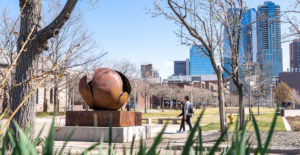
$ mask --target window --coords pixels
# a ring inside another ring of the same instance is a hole
[[[39,91],[37,88],[36,93],[36,104],[38,104],[39,94],[38,90]]]
[[[50,104],[53,104],[53,88],[51,88],[50,91]]]

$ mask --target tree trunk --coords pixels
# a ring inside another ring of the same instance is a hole
[[[239,102],[239,111],[240,123],[239,130],[242,130],[244,126],[245,116],[244,112],[245,112],[244,108],[243,99],[243,86],[241,85],[238,86]]]
[[[24,43],[29,36],[29,35],[33,28],[34,30],[30,38],[33,38],[37,33],[40,28],[41,10],[41,0],[28,0],[26,6],[23,11],[21,20],[19,36],[17,44],[17,49],[18,53],[19,53]],[[16,84],[22,83],[24,81],[30,78],[34,73],[34,65],[38,57],[39,53],[38,51],[41,49],[41,45],[37,44],[36,38],[27,42],[26,48],[27,52],[23,51],[18,60],[16,68],[15,77]],[[34,124],[35,113],[34,104],[31,96],[24,104],[16,114],[14,118],[21,128],[25,131],[25,128]],[[13,94],[13,98],[11,106],[12,111],[15,111],[16,109],[22,101],[24,97],[30,93],[32,86],[26,83],[14,88]],[[34,134],[34,127],[32,127],[30,131],[30,138],[33,138]],[[11,122],[11,126],[16,134],[17,137],[19,137],[15,127]],[[20,6],[23,6],[24,2],[20,1]]]
[[[59,106],[58,101],[59,103],[58,98],[59,93],[58,90],[58,82],[55,78],[54,80],[54,88],[53,92],[54,94],[53,95],[54,107],[57,113],[59,112]],[[54,108],[53,111],[54,113]]]
[[[168,105],[170,105],[169,109],[172,110],[172,99],[170,97],[170,104]]]
[[[220,122],[220,126],[221,132],[224,132],[225,131],[227,127],[226,122],[225,112],[224,101],[225,97],[224,99],[224,83],[222,77],[222,72],[219,70],[220,71],[216,72],[218,80],[218,96],[219,106]]]
[[[162,103],[162,110],[164,113],[164,98],[163,96]]]
[[[145,96],[145,100],[144,111],[145,115],[147,112],[147,96]]]
[[[17,61],[15,76],[15,81],[17,85],[28,79],[34,75],[35,67],[37,63],[40,53],[48,48],[47,41],[52,37],[58,34],[60,29],[69,18],[78,0],[68,0],[65,6],[58,16],[48,25],[44,29],[40,30],[41,24],[40,26],[42,4],[41,0],[19,0],[20,9],[25,6],[23,10],[22,15],[20,22],[20,28],[19,35],[17,43],[17,49],[18,53],[21,52],[19,59]],[[24,131],[28,126],[32,126],[34,124],[35,112],[33,98],[32,96],[25,101],[23,105],[14,116],[14,119]],[[32,90],[32,86],[28,83],[25,83],[15,88],[14,87],[11,107],[12,111],[15,111],[22,101]],[[32,127],[29,134],[30,139],[34,137],[34,127]],[[11,126],[16,135],[17,139],[19,137],[18,133],[15,127],[11,122]],[[21,51],[23,44],[29,39],[25,47],[23,52]],[[31,36],[28,35],[32,32]]]
[[[47,107],[48,109],[47,102],[47,90],[45,84],[44,87],[44,101],[43,108],[43,112],[47,112],[48,111]]]
[[[258,99],[258,115],[260,115],[260,96]]]
[[[5,109],[7,108],[9,104],[7,103],[9,103],[8,100],[10,99],[8,99],[6,91],[7,91],[7,86],[4,86],[4,90],[3,88],[4,93],[2,94],[4,94],[3,99],[2,109],[2,113],[4,113]]]

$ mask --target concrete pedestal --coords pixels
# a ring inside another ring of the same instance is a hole
[[[109,140],[109,127],[88,127],[82,126],[78,127],[74,126],[64,126],[56,133],[55,140],[65,140],[67,136],[71,133],[74,128],[76,130],[70,140],[71,141],[78,141],[95,142],[93,141],[99,142],[102,136],[104,142],[108,142]],[[151,126],[149,125],[142,125],[144,126],[139,126],[119,127],[112,127],[112,141],[116,143],[121,143],[128,142],[132,141],[134,135],[136,136],[134,140],[139,140],[142,138],[144,139],[149,138],[153,135],[151,132]]]
[[[95,126],[95,121],[97,122],[97,126],[100,127],[109,127],[109,119],[111,116],[112,122],[112,127],[120,127],[137,126],[141,126],[142,113],[140,112],[117,111],[105,110],[96,110],[94,111],[67,111],[66,114],[66,126],[91,126],[91,127]]]

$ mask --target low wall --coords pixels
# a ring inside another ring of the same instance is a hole
[[[287,109],[289,110],[285,109],[281,109],[281,116],[285,117],[292,116],[300,116],[300,110],[295,110]]]

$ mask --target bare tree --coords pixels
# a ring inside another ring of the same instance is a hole
[[[224,85],[230,78],[239,79],[238,69],[239,65],[239,51],[241,31],[241,19],[242,9],[236,12],[237,8],[243,8],[243,0],[209,0],[205,1],[191,0],[178,1],[172,0],[167,0],[168,8],[163,8],[157,1],[154,8],[158,11],[153,15],[162,15],[178,24],[180,28],[179,32],[175,33],[181,38],[181,43],[188,45],[194,45],[203,50],[198,51],[204,56],[208,56],[210,60],[218,79],[218,95],[220,119],[220,123],[221,131],[223,131],[227,128],[224,107]],[[218,63],[219,58],[223,63],[222,56],[224,33],[225,33],[229,41],[229,48],[228,52],[230,53],[231,65],[232,71],[227,70],[229,76],[225,79],[222,77],[224,66]],[[240,105],[240,110],[241,116],[243,119],[243,105],[241,100]],[[241,84],[236,80],[234,80],[240,89]],[[243,126],[245,120],[241,119],[241,126]],[[234,14],[231,10],[234,10]]]
[[[14,27],[16,22],[14,19],[10,18],[9,14],[7,12],[5,8],[1,14],[0,21],[0,33],[2,37],[0,39],[0,68],[4,67],[3,68],[3,69],[0,73],[0,78],[3,79],[6,73],[6,67],[12,66],[16,53],[15,49],[17,41],[17,36],[18,32],[12,30],[16,29],[18,27]],[[10,105],[12,98],[12,90],[13,86],[14,72],[12,72],[9,77],[9,80],[6,81],[5,84],[3,91],[0,95],[0,100],[2,96],[3,98],[2,111],[4,111]]]
[[[18,38],[17,46],[17,50],[20,55],[17,62],[15,77],[16,84],[22,83],[22,82],[27,80],[34,75],[35,67],[40,54],[49,48],[48,43],[49,39],[58,35],[61,28],[70,17],[72,12],[74,8],[77,3],[77,0],[68,0],[64,7],[56,18],[48,25],[41,29],[41,12],[42,4],[41,0],[20,0],[19,3],[22,16],[20,23],[20,30]],[[33,124],[35,114],[34,105],[31,97],[20,110],[16,114],[14,118],[21,127],[25,130],[25,128]],[[31,90],[32,86],[27,83],[24,83],[15,88],[13,92],[13,98],[11,106],[11,110],[15,111],[25,96],[27,96]],[[33,137],[34,129],[31,132],[30,136]],[[22,52],[24,48],[26,52]],[[12,126],[15,131],[15,128],[12,124]],[[25,46],[25,42],[27,43]]]
[[[298,91],[294,89],[292,91],[291,101],[293,104],[293,108],[295,108],[295,106],[300,104],[299,100],[300,102],[300,96]]]
[[[266,89],[267,91],[268,87],[266,84],[266,79],[264,77],[264,73],[262,69],[262,67],[261,67],[257,65],[256,64],[254,71],[254,76],[255,74],[254,79],[255,77],[254,82],[254,87],[253,85],[254,90],[254,94],[257,98],[258,99],[257,106],[258,110],[258,114],[260,114],[260,103],[262,102],[260,102],[266,94]]]
[[[153,84],[151,84],[149,79],[146,76],[145,78],[140,80],[138,84],[138,91],[144,99],[145,100],[144,105],[144,113],[147,113],[147,109],[149,104],[148,102],[149,98],[153,92],[152,93],[153,89]]]
[[[80,72],[89,72],[91,67],[92,66],[96,66],[100,58],[106,53],[99,52],[99,48],[96,48],[95,42],[87,32],[82,23],[81,15],[79,11],[76,9],[72,16],[64,25],[60,30],[59,34],[50,39],[50,48],[42,54],[46,59],[44,60],[43,69],[44,72],[48,72],[47,68],[52,68],[59,62],[67,55],[69,55],[67,59],[62,63],[60,67],[52,73],[51,83],[53,83],[53,102],[57,112],[59,112],[60,102],[59,95],[62,91],[66,91],[67,84],[71,79],[68,70],[75,69]],[[63,6],[62,1],[56,0],[51,0],[53,6],[49,8],[56,11],[53,11],[53,15],[54,17],[58,15],[58,10],[61,10]],[[74,52],[72,51],[76,48],[78,49]],[[82,74],[76,74],[79,76]]]

